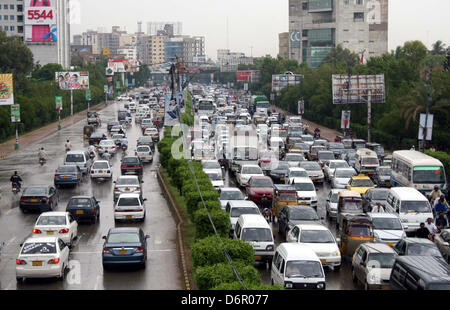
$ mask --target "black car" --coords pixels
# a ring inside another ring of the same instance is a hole
[[[275,164],[274,163],[275,168],[271,170],[267,173],[272,179],[275,184],[285,184],[285,179],[287,176],[290,165],[286,162],[279,162]]]
[[[94,196],[73,196],[69,201],[65,210],[70,213],[74,218],[77,222],[84,221],[89,221],[94,224],[99,220],[100,216],[100,208],[99,204],[100,202],[96,200]]]
[[[89,139],[89,145],[97,145],[101,142],[100,141],[108,139],[105,133],[92,133],[92,134]]]
[[[50,186],[31,186],[24,189],[22,196],[20,200],[20,207],[21,211],[25,213],[30,210],[34,211],[43,212],[52,211],[58,204],[59,197],[57,191],[54,187]]]
[[[107,126],[108,133],[109,132],[110,132],[113,127],[116,126],[120,125],[120,123],[115,121],[111,122],[109,122]]]
[[[320,218],[318,216],[316,211],[311,207],[304,206],[298,207],[300,206],[287,206],[282,209],[279,215],[278,224],[278,230],[279,234],[286,236],[289,231],[296,225],[301,224],[316,224],[320,222]]]
[[[121,174],[124,175],[135,175],[142,176],[143,172],[143,165],[139,157],[135,156],[127,156],[122,159],[121,168]]]
[[[363,200],[363,208],[365,212],[371,212],[375,207],[375,210],[378,202],[381,206],[385,207],[387,203],[387,198],[389,191],[389,189],[381,188],[371,188],[366,191],[362,196]]]
[[[104,269],[110,266],[127,265],[139,265],[143,268],[146,268],[147,252],[147,239],[151,237],[143,233],[142,229],[138,228],[111,228],[109,231],[107,236],[102,236],[105,241],[103,246],[102,263]]]
[[[438,248],[437,245],[428,239],[422,238],[414,238],[408,237],[398,241],[393,247],[393,250],[400,256],[430,256],[435,257],[442,260],[442,261],[446,262]]]

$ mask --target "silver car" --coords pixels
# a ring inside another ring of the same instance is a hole
[[[312,181],[316,183],[322,183],[323,185],[324,179],[324,174],[320,166],[317,162],[307,161],[303,161],[305,162],[300,162],[300,163],[299,167],[304,168],[307,172]]]
[[[340,191],[339,189],[331,189],[327,197],[326,204],[326,213],[327,217],[336,219],[337,215],[338,203],[338,195]]]
[[[138,176],[133,176],[129,175],[127,176],[120,176],[114,183],[114,201],[117,201],[118,197],[122,194],[131,194],[129,193],[140,194],[142,197],[142,185],[143,181],[139,181],[139,180]]]
[[[346,189],[346,187],[348,183],[352,177],[357,175],[357,174],[354,168],[336,168],[333,175],[330,180],[331,188],[336,189]]]

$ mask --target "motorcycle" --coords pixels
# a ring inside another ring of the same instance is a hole
[[[268,223],[272,222],[272,210],[269,208],[264,208],[262,212],[263,217],[265,218]]]
[[[128,147],[126,144],[122,144],[121,147],[122,151],[125,152],[127,151]]]
[[[14,195],[17,195],[20,191],[20,187],[21,187],[19,183],[13,183],[12,186],[12,191]]]
[[[315,140],[320,139],[320,132],[316,132],[315,134],[314,132],[314,138]]]
[[[39,163],[42,167],[46,162],[46,159],[42,158],[39,159]]]

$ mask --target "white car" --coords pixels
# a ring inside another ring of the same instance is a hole
[[[222,209],[225,210],[226,206],[229,201],[244,200],[246,200],[246,198],[239,188],[235,187],[237,188],[221,188],[219,192],[220,192],[220,197],[219,199],[221,206]]]
[[[298,199],[299,205],[303,205],[312,207],[316,209],[317,211],[318,200],[316,190],[314,184],[311,180],[310,178],[293,178],[290,184],[291,185],[292,185],[296,188]]]
[[[150,162],[150,164],[153,160],[153,154],[151,150],[151,147],[146,145],[140,145],[142,146],[138,146],[136,150],[135,155],[139,157],[139,159],[143,162]]]
[[[117,150],[117,147],[114,141],[112,140],[103,140],[101,141],[100,141],[97,147],[97,152],[98,150],[99,155],[101,155],[106,152],[107,153],[112,155],[116,154]]]
[[[40,215],[35,224],[33,230],[33,237],[55,236],[56,237],[61,238],[62,241],[66,243],[71,247],[75,238],[77,238],[78,228],[78,224],[73,217],[69,212],[45,212]]]
[[[144,136],[148,136],[152,137],[153,141],[159,141],[159,133],[157,128],[151,127],[153,128],[147,128],[145,129],[143,134]]]
[[[121,194],[118,199],[115,205],[114,210],[114,217],[115,221],[122,220],[139,220],[143,222],[145,219],[146,214],[145,203],[147,199],[143,199],[140,194]]]
[[[210,179],[213,186],[216,190],[220,188],[224,187],[224,181],[222,177],[222,174],[217,172],[211,171],[207,172],[206,173]]]
[[[113,134],[111,140],[113,140],[115,144],[115,145],[119,145],[121,142],[125,137],[125,135],[123,134]]]
[[[285,183],[288,184],[290,184],[294,178],[309,178],[309,176],[307,172],[304,168],[296,167],[290,167],[288,170],[288,174],[286,180],[285,178]]]
[[[121,176],[115,181],[114,182],[114,202],[116,202],[120,195],[125,193],[128,194],[135,193],[133,194],[138,194],[142,196],[142,185],[143,181],[140,181],[138,176],[134,176],[129,175],[125,176]]]
[[[241,187],[245,187],[248,183],[251,177],[256,176],[264,176],[264,174],[261,168],[257,165],[243,165],[239,172],[236,175],[236,179],[238,183]]]
[[[286,242],[294,242],[305,245],[314,251],[319,258],[323,266],[333,267],[335,271],[339,270],[341,266],[341,254],[336,239],[328,228],[322,225],[312,224],[299,224],[289,231],[286,237]]]
[[[309,135],[302,135],[301,138],[302,136],[303,143],[304,143],[310,146],[310,147],[314,144],[314,140],[313,136]]]
[[[221,179],[224,179],[224,176],[222,172],[222,168],[218,160],[202,160],[202,164],[203,170],[206,174],[211,173],[215,173],[219,174]]]
[[[289,165],[291,167],[298,167],[300,162],[306,161],[302,154],[296,153],[286,153],[284,161],[286,161]]]
[[[121,125],[116,125],[112,127],[110,131],[111,135],[115,134],[120,132],[121,128],[124,133],[126,131],[124,127]]]
[[[374,229],[374,242],[378,243],[382,243],[386,244],[391,247],[397,243],[400,239],[406,238],[406,234],[403,226],[398,215],[399,214],[387,213],[383,212],[377,213],[370,212],[372,213],[366,213],[373,223]]]
[[[357,174],[354,168],[338,168],[336,169],[335,169],[334,173],[331,179],[331,187],[334,189],[345,189],[352,177],[357,175]]]
[[[335,220],[337,216],[338,202],[338,195],[341,190],[337,189],[331,189],[327,197],[326,204],[326,213],[327,217],[334,218]]]
[[[28,238],[21,247],[20,252],[16,260],[16,277],[17,281],[25,280],[27,278],[47,278],[56,277],[63,280],[65,276],[65,272],[69,264],[69,248],[66,243],[56,236],[41,236],[43,237]]]
[[[111,166],[109,162],[109,161],[102,160],[98,160],[93,163],[93,164],[90,171],[91,172],[90,177],[91,175],[91,179],[108,179],[112,180],[113,174]]]
[[[327,162],[326,162],[323,169],[324,171],[325,180],[331,181],[329,180],[334,176],[334,171],[339,168],[350,168],[348,164],[345,160],[331,160]]]

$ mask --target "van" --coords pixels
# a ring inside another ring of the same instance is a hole
[[[386,206],[386,211],[392,213],[398,213],[401,221],[404,226],[406,234],[410,236],[414,235],[416,230],[420,227],[420,223],[425,223],[428,218],[434,218],[432,212],[431,206],[426,197],[421,194],[418,190],[408,187],[394,187],[389,190]]]
[[[271,271],[271,280],[272,284],[278,284],[283,286],[287,289],[325,290],[326,285],[324,269],[319,258],[313,250],[306,246],[296,243],[283,243],[278,246],[274,256]]]
[[[234,239],[238,239],[250,243],[253,247],[255,251],[254,257],[256,262],[266,262],[270,266],[272,262],[275,248],[273,233],[271,227],[262,215],[249,214],[245,214],[240,216],[236,224],[233,234]]]
[[[230,236],[232,236],[235,229],[235,226],[240,216],[244,214],[261,214],[259,209],[258,207],[254,202],[246,200],[241,200],[237,201],[229,201],[225,207],[225,211],[229,214],[231,226],[230,232]]]
[[[369,149],[365,148],[361,148],[356,151],[355,162],[355,170],[360,174],[364,174],[373,175],[378,167],[380,166],[378,158],[378,155],[373,151]]]
[[[401,256],[396,259],[390,277],[389,286],[390,290],[450,290],[450,266],[444,261],[432,256]]]
[[[87,151],[69,151],[71,152],[67,152],[64,161],[64,165],[77,165],[85,176],[90,170],[92,163],[92,161]]]

